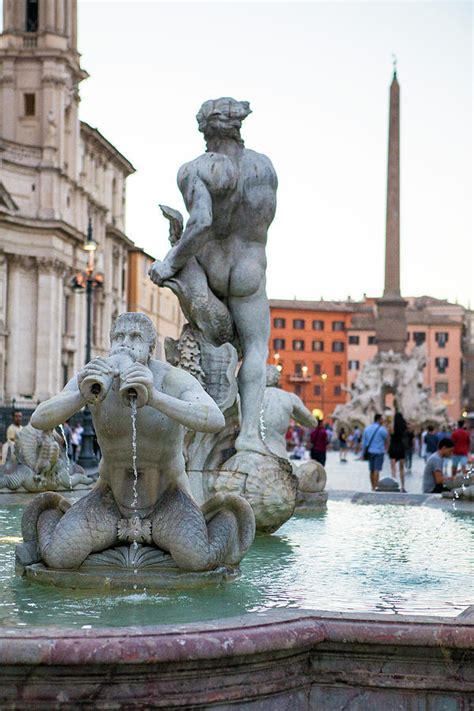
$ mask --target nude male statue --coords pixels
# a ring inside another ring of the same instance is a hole
[[[111,331],[111,350],[108,358],[94,358],[66,386],[60,394],[39,405],[32,417],[32,425],[41,430],[52,429],[89,403],[102,455],[98,485],[64,513],[43,503],[54,494],[44,494],[31,503],[29,519],[36,526],[42,559],[52,568],[77,568],[93,552],[104,550],[118,544],[118,524],[138,518],[150,534],[149,542],[170,553],[178,567],[188,570],[206,570],[220,564],[235,564],[241,559],[252,541],[254,529],[253,514],[247,502],[238,496],[224,497],[222,508],[214,512],[208,525],[202,512],[192,498],[185,470],[183,443],[185,427],[202,432],[218,432],[224,425],[223,415],[195,378],[184,371],[153,358],[156,334],[151,320],[142,313],[125,313],[118,317]],[[132,431],[130,408],[123,396],[123,390],[146,393],[146,404],[137,409],[137,501],[133,507]],[[95,379],[105,384],[101,398],[92,395],[88,385]],[[129,365],[120,371],[115,366],[127,357]]]
[[[265,441],[270,451],[280,457],[288,458],[285,437],[291,418],[304,426],[313,428],[317,426],[318,422],[297,395],[278,388],[280,374],[276,366],[268,365],[266,370],[267,376],[264,398],[264,421],[266,430]]]
[[[266,156],[245,148],[240,133],[242,121],[251,113],[248,102],[240,102],[230,98],[205,101],[197,115],[198,125],[206,140],[207,152],[181,167],[178,173],[178,184],[190,216],[183,233],[162,262],[156,261],[150,269],[150,278],[158,285],[164,285],[182,270],[188,261],[194,259],[204,274],[211,292],[226,305],[234,325],[243,356],[238,378],[242,414],[240,433],[235,443],[236,451],[250,451],[268,454],[259,434],[259,420],[265,384],[265,367],[270,329],[270,321],[265,279],[266,263],[265,248],[268,229],[275,215],[277,179],[272,163]]]

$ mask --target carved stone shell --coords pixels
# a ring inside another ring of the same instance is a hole
[[[325,468],[320,463],[313,460],[310,460],[305,462],[298,467],[295,467],[295,473],[298,479],[298,487],[299,491],[311,493],[317,493],[323,491],[326,485],[327,479]]]
[[[204,473],[206,493],[210,495],[217,493],[237,493],[243,495],[251,505],[255,515],[257,532],[273,533],[290,518],[295,509],[298,481],[288,461],[271,455],[264,455],[252,452],[240,452],[227,461],[220,470],[209,471]]]

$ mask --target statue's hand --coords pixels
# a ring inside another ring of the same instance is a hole
[[[145,387],[148,393],[148,400],[152,396],[154,385],[153,375],[150,369],[141,363],[135,362],[122,372],[121,377],[121,389],[126,388],[133,388],[137,389],[137,384]]]
[[[114,374],[114,370],[104,357],[97,357],[84,366],[78,374],[77,378],[79,389],[86,402],[92,404],[96,404],[97,398],[91,391],[90,385],[85,382],[88,379],[93,378],[103,385],[110,386]],[[106,386],[106,391],[109,389]]]
[[[177,270],[178,269],[174,268],[168,260],[161,261],[157,259],[152,265],[149,270],[149,275],[152,282],[159,286],[163,286],[164,282],[174,276]]]

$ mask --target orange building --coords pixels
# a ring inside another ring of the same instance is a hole
[[[325,417],[329,417],[337,404],[345,402],[347,398],[344,388],[347,381],[347,330],[353,310],[349,304],[339,302],[286,300],[270,300],[271,326],[271,335],[269,347],[269,362],[278,366],[281,371],[280,387],[298,395],[310,410],[319,410]]]
[[[269,362],[281,368],[281,387],[300,396],[310,410],[321,410],[328,419],[337,404],[346,402],[350,390],[365,362],[373,358],[377,352],[375,321],[377,305],[375,298],[366,298],[361,302],[349,301],[343,302],[284,300],[270,300],[271,324],[271,336],[269,346]],[[457,419],[468,404],[468,394],[465,385],[468,370],[465,364],[468,349],[463,353],[466,327],[466,311],[462,306],[426,296],[420,297],[407,297],[407,354],[416,345],[425,344],[427,363],[423,373],[425,386],[431,389],[431,397],[441,400],[447,408],[451,419]]]
[[[148,270],[154,261],[153,257],[140,248],[135,247],[129,251],[128,305],[128,310],[145,313],[154,323],[157,333],[157,342],[156,353],[159,358],[164,358],[164,341],[166,337],[178,338],[185,320],[179,305],[177,297],[167,288],[158,287],[152,283],[148,275]]]

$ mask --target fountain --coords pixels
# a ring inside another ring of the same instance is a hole
[[[466,708],[474,692],[471,670],[474,635],[474,608],[469,606],[465,571],[473,561],[467,543],[473,523],[451,511],[439,510],[430,494],[417,506],[376,506],[366,502],[330,501],[327,510],[293,517],[299,485],[288,459],[271,446],[276,432],[265,394],[265,368],[269,310],[264,289],[266,231],[274,215],[276,176],[267,158],[243,148],[239,126],[250,111],[248,103],[224,99],[205,103],[197,116],[210,152],[181,168],[178,181],[191,216],[185,228],[178,211],[162,207],[170,223],[171,250],[163,262],[154,263],[150,277],[177,293],[188,321],[178,340],[166,342],[167,364],[153,358],[155,332],[144,314],[122,314],[112,327],[110,355],[89,362],[60,394],[36,408],[31,426],[47,432],[89,403],[103,456],[97,485],[73,504],[58,492],[43,492],[27,505],[21,517],[22,540],[16,547],[17,579],[11,583],[13,543],[18,541],[20,511],[0,509],[4,537],[0,539],[0,582],[4,584],[3,628],[0,632],[0,700],[4,708],[72,706],[102,708],[290,708]],[[273,535],[254,536],[256,524],[259,532],[278,531]]]
[[[37,493],[43,491],[62,491],[86,489],[92,486],[93,480],[79,465],[71,461],[68,455],[66,438],[60,423],[61,436],[53,429],[42,431],[28,423],[18,434],[15,444],[13,457],[9,451],[6,463],[0,467],[0,493],[14,492],[23,493]]]

